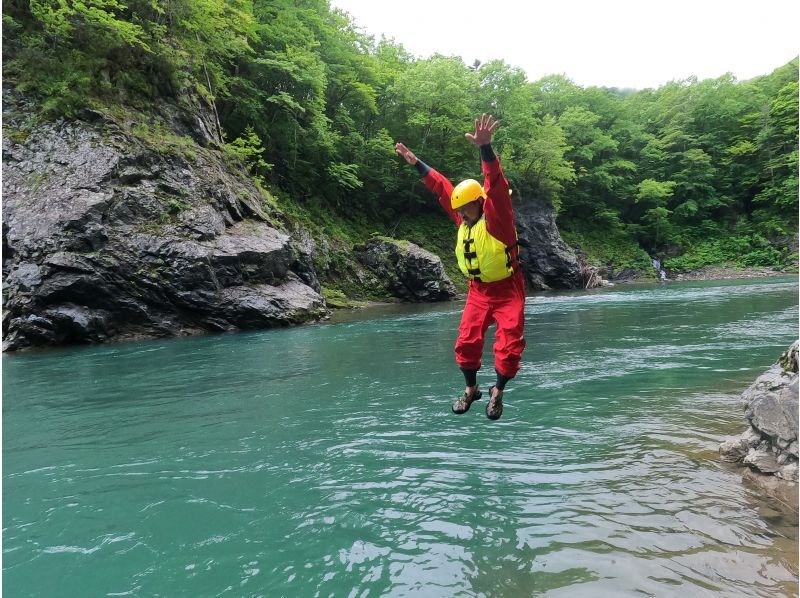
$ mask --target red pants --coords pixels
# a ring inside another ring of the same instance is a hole
[[[490,283],[475,282],[471,281],[455,347],[456,361],[462,369],[480,369],[486,331],[492,322],[496,322],[496,342],[494,343],[495,369],[504,376],[513,378],[518,371],[522,353],[526,344],[523,337],[525,293],[523,274],[519,270],[510,278]]]

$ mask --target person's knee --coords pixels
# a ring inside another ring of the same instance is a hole
[[[522,335],[515,331],[513,332],[504,330],[502,331],[498,331],[497,338],[495,345],[495,350],[505,351],[509,353],[521,354],[526,346],[526,340]]]

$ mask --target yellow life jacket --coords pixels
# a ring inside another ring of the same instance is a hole
[[[494,282],[508,278],[514,273],[516,264],[512,262],[510,253],[512,249],[491,235],[487,230],[485,218],[482,216],[478,222],[469,228],[464,222],[459,227],[455,252],[459,267],[464,274],[470,279],[482,282]]]

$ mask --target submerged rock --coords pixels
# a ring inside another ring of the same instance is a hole
[[[742,436],[725,439],[720,446],[720,454],[723,460],[743,463],[764,474],[773,474],[777,477],[790,482],[798,482],[798,342],[797,341],[741,395],[745,405],[745,417],[751,426]]]
[[[364,244],[354,247],[356,258],[375,275],[376,279],[391,294],[405,301],[430,302],[454,299],[457,295],[455,287],[445,272],[440,257],[408,241],[400,241],[384,237],[374,237]]]

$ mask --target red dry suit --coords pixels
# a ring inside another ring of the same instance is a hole
[[[496,322],[496,340],[494,344],[495,368],[502,376],[513,378],[518,371],[522,353],[526,344],[523,336],[525,293],[524,278],[518,266],[510,277],[493,282],[470,280],[466,304],[462,316],[455,348],[456,361],[461,369],[474,370],[480,368],[486,331],[492,322]],[[487,197],[482,205],[488,233],[510,249],[510,261],[516,264],[518,248],[514,214],[509,193],[509,186],[501,167],[499,157],[491,161],[482,160],[482,170],[485,176],[484,187]],[[422,180],[430,190],[437,194],[441,205],[458,227],[463,221],[451,207],[452,183],[443,175],[432,168]]]

